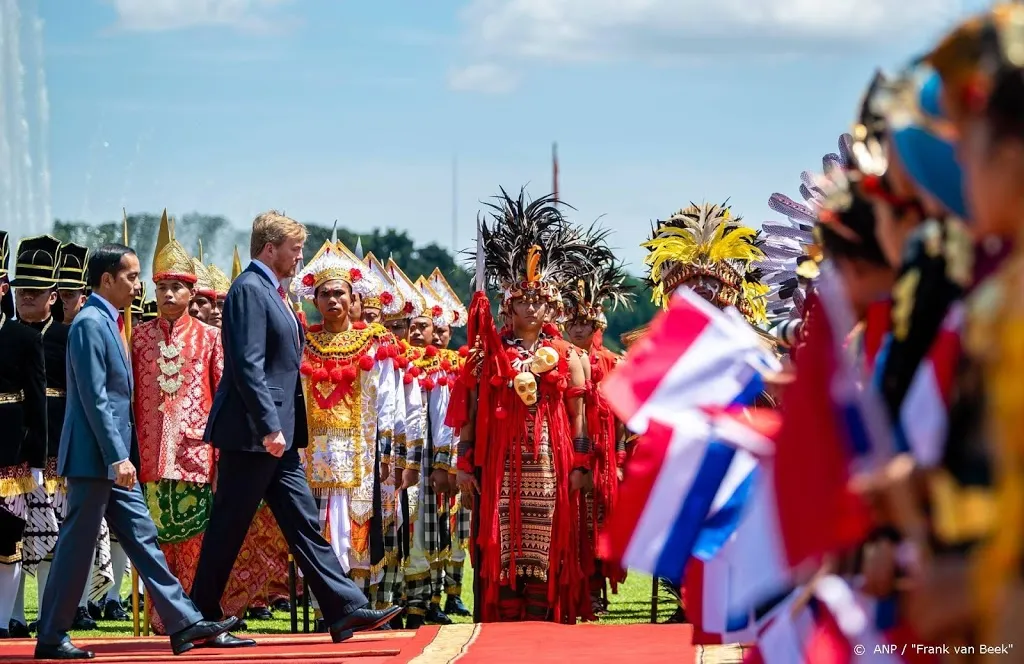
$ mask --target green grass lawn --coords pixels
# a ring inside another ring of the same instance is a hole
[[[609,596],[610,605],[609,613],[601,618],[601,622],[621,624],[649,622],[651,602],[651,576],[631,572],[627,581],[619,586],[618,594]],[[288,633],[290,629],[290,617],[287,612],[274,612],[274,619],[267,621],[248,620],[248,631],[254,633]],[[132,622],[99,621],[97,630],[71,632],[76,637],[128,636],[132,635]],[[26,612],[29,622],[34,621],[37,611],[36,579],[28,576],[26,583]],[[659,621],[664,620],[675,610],[674,600],[662,592],[659,603]],[[466,584],[462,600],[472,610],[473,600],[471,583]],[[130,596],[130,578],[127,574],[122,589],[122,597]],[[472,622],[471,618],[455,618],[456,622],[467,623]],[[302,615],[300,606],[299,615],[299,629],[302,630]],[[471,577],[471,571],[466,567],[467,582]]]

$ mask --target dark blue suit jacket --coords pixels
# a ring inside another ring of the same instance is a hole
[[[222,329],[224,352],[224,372],[212,405],[205,435],[206,440],[220,450],[264,452],[263,437],[276,431],[283,433],[289,449],[307,447],[308,441],[305,406],[299,374],[304,342],[295,315],[282,300],[268,276],[253,263],[231,285],[224,307]]]
[[[127,459],[139,467],[138,450],[133,423],[131,399],[134,385],[130,363],[115,320],[102,302],[94,295],[88,299],[70,327],[67,350],[67,395],[65,417],[58,450],[57,473],[62,476],[72,478],[114,479],[112,464]]]

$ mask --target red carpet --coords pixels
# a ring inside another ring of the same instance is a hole
[[[97,664],[132,663],[146,664],[173,661],[226,664],[264,662],[287,662],[301,664],[330,664],[344,662],[356,664],[568,664],[579,661],[591,664],[605,662],[637,662],[666,660],[682,664],[724,664],[742,661],[742,650],[734,646],[696,647],[692,645],[692,627],[688,625],[612,625],[590,624],[570,626],[531,622],[477,625],[463,624],[444,627],[426,627],[416,631],[387,631],[361,634],[337,646],[325,635],[255,635],[259,647],[234,650],[196,649],[180,657],[172,656],[167,638],[158,637],[75,640],[77,646],[95,650]],[[31,662],[35,643],[31,639],[0,640],[0,664]]]

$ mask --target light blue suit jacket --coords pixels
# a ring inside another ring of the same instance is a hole
[[[111,308],[102,300],[92,294],[70,326],[67,348],[67,402],[64,426],[60,440],[58,458],[58,474],[65,477],[115,480],[112,465],[128,458],[138,467],[138,448],[134,430],[131,398],[134,385],[130,362],[120,335],[117,320],[111,316]]]

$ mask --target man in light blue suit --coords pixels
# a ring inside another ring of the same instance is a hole
[[[104,516],[146,585],[147,594],[166,626],[175,655],[208,644],[236,624],[234,617],[220,622],[205,621],[170,571],[157,542],[157,533],[137,481],[138,449],[131,406],[133,379],[120,309],[129,306],[139,287],[139,259],[129,247],[114,244],[101,247],[88,261],[88,282],[93,292],[74,321],[69,332],[67,359],[67,408],[58,454],[58,473],[67,479],[68,514],[61,528],[48,582],[44,594],[35,653],[36,659],[92,659],[94,653],[76,648],[67,636],[90,571],[90,557],[81,555],[93,547]]]

